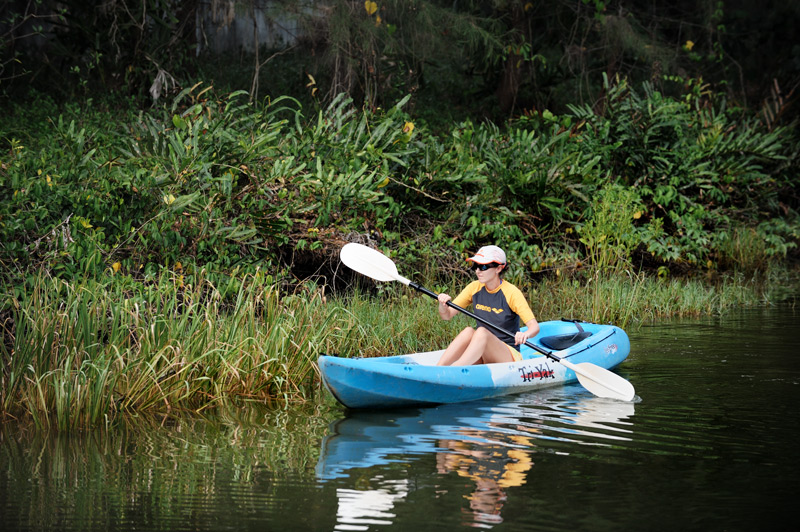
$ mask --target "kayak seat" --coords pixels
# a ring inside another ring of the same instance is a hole
[[[578,329],[575,333],[569,333],[544,337],[539,340],[541,344],[553,350],[560,350],[568,348],[576,344],[593,334],[584,330],[578,322],[577,320],[566,319],[562,318],[562,321],[568,321],[574,323]]]
[[[544,337],[539,340],[541,344],[550,349],[555,350],[560,350],[568,348],[578,343],[591,335],[592,333],[585,331]]]

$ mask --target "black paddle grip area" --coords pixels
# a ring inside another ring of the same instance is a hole
[[[438,294],[437,294],[418,284],[410,281],[409,286],[435,299],[438,299]]]

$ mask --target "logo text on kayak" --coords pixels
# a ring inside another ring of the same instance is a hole
[[[549,378],[555,379],[554,371],[550,367],[547,362],[537,365],[532,368],[526,365],[519,368],[523,382],[528,382],[536,380],[543,380]]]

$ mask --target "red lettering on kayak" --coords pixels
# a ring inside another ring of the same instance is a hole
[[[542,380],[549,378],[555,379],[554,371],[550,369],[549,364],[546,363],[532,367],[524,366],[519,369],[523,382],[529,382],[537,379]]]

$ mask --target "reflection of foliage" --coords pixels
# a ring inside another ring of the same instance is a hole
[[[260,490],[287,479],[312,479],[319,454],[319,444],[326,430],[329,416],[318,408],[296,408],[292,410],[271,410],[253,405],[243,408],[231,406],[205,415],[162,418],[142,416],[127,418],[113,428],[63,435],[37,430],[18,423],[0,425],[0,463],[4,472],[3,484],[9,493],[29,494],[17,502],[17,509],[25,513],[25,524],[37,529],[63,528],[65,515],[52,509],[54,496],[74,512],[67,516],[75,528],[89,530],[101,523],[136,523],[142,528],[185,521],[187,508],[192,507],[192,524],[205,527],[218,516],[219,506],[210,503],[217,499],[220,492],[231,494],[230,484],[234,483]],[[16,516],[4,515],[4,521],[13,523]],[[261,508],[266,515],[274,512],[276,508]]]

